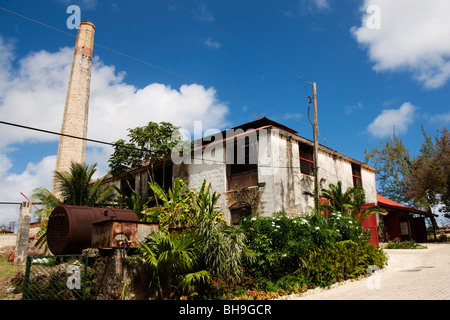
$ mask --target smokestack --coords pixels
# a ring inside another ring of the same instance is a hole
[[[95,28],[94,24],[88,21],[81,21],[76,40],[73,59],[66,100],[61,132],[63,134],[85,138],[87,137],[90,86],[92,58]],[[55,171],[64,172],[69,170],[72,162],[80,163],[84,165],[86,157],[86,141],[84,140],[60,136]],[[52,191],[59,199],[60,195],[57,183],[54,178]]]

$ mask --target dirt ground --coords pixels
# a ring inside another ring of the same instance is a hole
[[[22,293],[20,292],[16,292],[16,290],[14,290],[14,286],[11,284],[11,280],[16,277],[16,275],[12,275],[12,276],[1,277],[0,280],[0,300],[21,300],[22,298]]]

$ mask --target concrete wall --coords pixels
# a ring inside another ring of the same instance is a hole
[[[11,246],[15,247],[17,235],[15,234],[0,234],[0,248],[7,247],[11,247]]]

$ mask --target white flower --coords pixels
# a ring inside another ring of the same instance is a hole
[[[298,222],[295,220],[292,222],[295,224]]]
[[[257,217],[253,217],[249,220],[254,221],[258,220],[255,218]]]
[[[348,222],[351,224],[352,224],[352,221],[349,220]]]
[[[276,225],[276,228],[280,228],[280,226],[278,225]]]
[[[317,226],[314,228],[317,230],[321,229]]]
[[[287,254],[282,254],[281,258],[282,257],[283,258],[287,257]]]

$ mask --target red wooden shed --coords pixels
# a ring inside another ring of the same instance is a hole
[[[383,226],[379,233],[382,242],[392,241],[397,238],[399,241],[414,240],[417,242],[427,242],[427,236],[425,222],[426,218],[434,219],[437,215],[407,207],[380,195],[377,195],[377,205],[388,211],[388,215],[382,216],[383,222]]]

